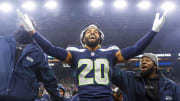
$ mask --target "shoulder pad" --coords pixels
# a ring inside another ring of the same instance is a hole
[[[110,46],[103,47],[100,49],[98,50],[102,51],[106,51],[115,50],[119,50],[119,47],[114,45],[108,45]]]
[[[69,46],[65,49],[69,51],[84,52],[86,49],[80,46],[70,45],[72,46]]]

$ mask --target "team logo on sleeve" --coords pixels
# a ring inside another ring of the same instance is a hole
[[[34,59],[32,57],[28,56],[27,55],[26,60],[27,60],[31,62],[34,62]]]

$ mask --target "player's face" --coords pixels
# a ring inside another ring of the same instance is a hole
[[[157,69],[157,67],[153,61],[148,57],[146,57],[146,56],[142,58],[140,62],[140,70],[141,70],[140,74],[141,76],[147,78],[145,77],[150,77],[150,76],[154,74],[152,73],[155,73]]]
[[[140,70],[142,71],[146,71],[153,68],[154,69],[155,68],[155,64],[154,63],[150,58],[145,56],[145,57],[142,58],[140,62]]]
[[[141,74],[143,77],[147,77],[151,75],[151,73],[152,75],[154,71],[155,72],[157,68],[157,67],[154,63],[150,58],[145,56],[145,57],[142,58],[140,62],[140,66]]]
[[[95,47],[99,44],[100,40],[100,36],[98,35],[100,35],[99,31],[95,28],[90,28],[86,30],[85,35],[83,40],[87,46],[88,45],[90,47]]]

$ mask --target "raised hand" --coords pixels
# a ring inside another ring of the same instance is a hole
[[[168,11],[167,10],[165,11],[164,12],[161,18],[160,17],[159,18],[160,14],[158,11],[156,14],[153,25],[152,30],[156,32],[159,32],[160,30],[163,26],[165,22],[166,16]]]
[[[35,29],[31,20],[27,14],[23,14],[18,8],[17,10],[17,14],[19,19],[19,23],[21,27],[22,25],[26,31],[31,32],[35,32]]]

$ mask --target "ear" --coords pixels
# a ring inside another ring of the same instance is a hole
[[[157,67],[154,63],[154,69],[157,69]]]
[[[102,43],[100,37],[99,40],[99,44],[101,44]]]
[[[85,38],[83,38],[82,42],[85,43]]]

